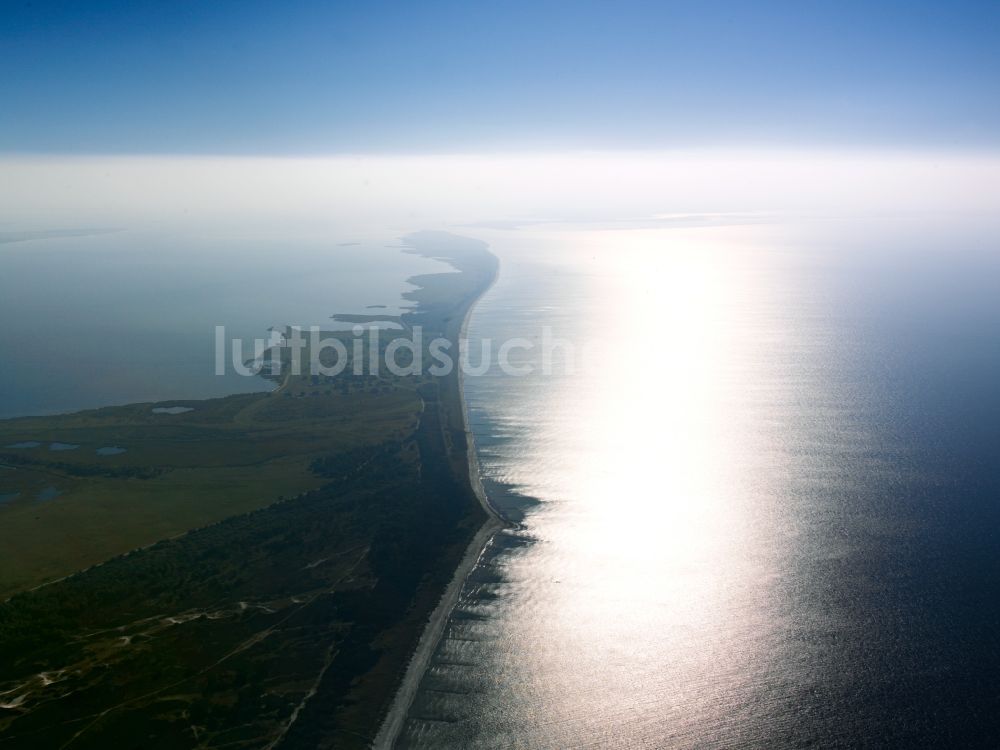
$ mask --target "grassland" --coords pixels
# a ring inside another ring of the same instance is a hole
[[[356,384],[347,392],[292,382],[287,387],[310,395],[286,399],[283,391],[194,402],[172,402],[167,406],[184,406],[194,410],[180,414],[152,413],[157,404],[137,404],[59,416],[0,421],[0,495],[18,495],[0,506],[0,598],[76,571],[128,551],[318,487],[323,483],[308,467],[318,456],[400,437],[413,430],[421,402],[413,389],[401,384],[386,386],[386,392],[371,392],[377,386]],[[99,456],[96,451],[103,447],[123,448],[125,453]],[[49,450],[52,444],[80,446],[71,450]],[[2,447],[37,442],[34,448]]]
[[[349,372],[332,378],[286,377],[277,392],[170,404],[193,409],[179,414],[153,414],[153,404],[136,404],[62,416],[0,421],[0,447],[39,441],[40,447],[2,448],[2,496],[19,493],[0,507],[0,586],[16,594],[0,605],[0,748],[362,747],[370,743],[425,621],[484,516],[470,487],[457,376],[353,377]],[[422,325],[428,335],[456,336],[467,309],[496,273],[495,259],[481,245],[444,234],[411,237],[415,251],[443,256],[461,272],[419,277],[406,325]],[[115,446],[126,452],[99,456],[96,449]],[[80,446],[71,450],[50,450],[52,442]]]

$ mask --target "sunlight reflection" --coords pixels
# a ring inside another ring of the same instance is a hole
[[[544,651],[548,675],[604,674],[617,663],[634,662],[637,646],[646,654],[636,672],[614,680],[638,679],[643,670],[669,670],[682,694],[709,674],[728,674],[728,689],[742,682],[741,668],[764,657],[759,652],[726,653],[721,645],[730,641],[732,628],[756,628],[747,600],[766,595],[770,568],[760,557],[744,493],[747,477],[738,476],[739,455],[749,435],[740,429],[746,410],[733,409],[743,398],[744,377],[761,365],[743,345],[741,316],[767,303],[768,285],[747,273],[744,248],[728,242],[723,232],[610,231],[581,234],[569,239],[580,251],[594,254],[597,266],[591,280],[604,304],[583,334],[597,341],[598,362],[565,379],[548,405],[554,414],[575,412],[574,426],[587,428],[570,437],[560,433],[566,421],[555,415],[539,443],[563,445],[566,464],[557,481],[564,489],[561,513],[573,515],[551,553],[554,572],[566,585],[554,586],[552,608],[564,647]],[[571,703],[561,704],[559,686],[535,686],[570,717],[586,713],[577,690]],[[607,710],[607,688],[594,684],[592,710]],[[688,708],[709,698],[711,690],[699,699],[686,698]]]

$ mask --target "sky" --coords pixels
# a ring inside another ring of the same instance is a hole
[[[3,0],[0,33],[0,154],[155,154],[300,155],[366,153],[430,153],[727,147],[993,149],[1000,144],[1000,3],[971,1],[797,2],[548,2],[541,0],[498,2],[259,2],[37,1]]]

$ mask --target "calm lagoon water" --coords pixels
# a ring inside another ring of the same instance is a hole
[[[554,748],[995,746],[1000,733],[1000,288],[1000,233],[965,225],[886,221],[676,230],[523,231],[489,236],[502,259],[502,278],[472,314],[470,340],[533,337],[543,325],[575,344],[596,341],[597,360],[570,373],[513,377],[494,370],[465,384],[486,485],[497,503],[524,515],[523,528],[500,533],[471,576],[408,717],[401,747]]]
[[[86,236],[44,238],[0,244],[0,318],[7,323],[0,332],[4,363],[0,371],[0,417],[54,413],[114,404],[214,397],[269,388],[263,379],[236,375],[228,364],[226,376],[215,376],[215,325],[225,325],[228,337],[244,339],[248,359],[252,358],[252,340],[266,338],[269,326],[300,325],[334,326],[329,317],[335,313],[370,313],[366,306],[379,303],[388,315],[400,314],[408,276],[448,269],[444,263],[400,253],[398,235],[388,232],[378,237],[356,237],[357,244],[342,245],[338,236],[247,236],[172,231],[132,230]]]

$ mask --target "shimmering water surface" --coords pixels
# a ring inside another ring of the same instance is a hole
[[[502,259],[502,278],[473,313],[469,333],[473,353],[483,338],[528,337],[539,345],[519,359],[540,362],[544,326],[578,347],[592,341],[593,356],[568,373],[555,358],[555,374],[513,377],[498,370],[465,381],[484,476],[492,498],[524,524],[499,534],[470,578],[409,714],[399,746],[420,748],[721,747],[995,746],[1000,719],[997,684],[1000,638],[1000,249],[994,230],[897,220],[676,230],[521,230],[488,237]]]

